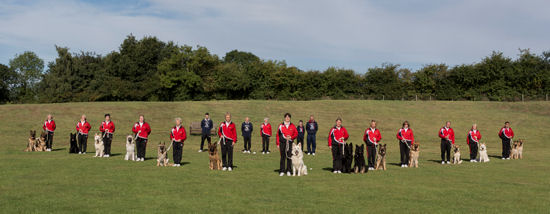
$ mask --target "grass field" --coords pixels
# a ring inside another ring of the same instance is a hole
[[[509,103],[491,102],[412,102],[390,101],[209,101],[205,102],[146,103],[136,102],[81,103],[21,105],[0,105],[0,213],[99,213],[110,212],[137,213],[223,213],[368,213],[372,212],[393,213],[550,213],[550,158],[548,126],[550,122],[550,102]],[[314,114],[319,124],[317,157],[305,156],[304,161],[311,170],[306,177],[278,177],[279,160],[273,137],[270,155],[241,154],[242,137],[236,145],[234,161],[236,168],[233,172],[209,171],[207,153],[197,153],[201,136],[192,136],[185,142],[182,167],[155,168],[156,143],[169,140],[169,130],[173,125],[173,118],[182,117],[186,126],[192,121],[201,121],[204,112],[209,112],[216,123],[220,121],[226,111],[230,111],[239,128],[245,116],[249,116],[254,124],[252,151],[261,151],[259,125],[264,117],[270,117],[272,125],[279,124],[285,111],[293,114],[293,122],[305,120],[309,114]],[[331,158],[326,142],[326,135],[338,116],[343,117],[343,125],[349,130],[351,143],[360,143],[363,131],[371,119],[377,120],[384,142],[388,144],[388,170],[367,173],[362,175],[330,174]],[[437,132],[446,120],[452,120],[458,143],[463,146],[463,158],[467,158],[466,134],[472,123],[477,123],[483,137],[482,141],[487,143],[491,163],[464,163],[457,166],[441,165]],[[87,155],[68,155],[69,132],[74,132],[75,123],[84,112],[96,132],[104,113],[110,113],[117,128],[112,148],[113,158],[92,158],[93,143],[90,137]],[[124,162],[124,136],[129,134],[138,114],[144,114],[152,129],[145,162]],[[421,147],[420,169],[400,168],[398,145],[395,135],[403,120],[408,120]],[[39,130],[47,113],[53,113],[57,124],[53,152],[24,153],[29,129]],[[517,137],[526,139],[523,160],[500,160],[501,146],[497,133],[504,121],[510,121]]]

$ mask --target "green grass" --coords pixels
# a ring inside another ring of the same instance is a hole
[[[489,102],[412,102],[390,101],[210,101],[206,102],[144,103],[139,102],[79,103],[23,105],[0,105],[0,212],[11,213],[47,212],[78,213],[120,212],[129,213],[155,213],[159,212],[184,213],[273,213],[363,213],[367,212],[398,213],[548,213],[550,209],[550,162],[548,126],[550,122],[550,102],[511,103]],[[201,137],[193,135],[185,142],[182,167],[155,168],[156,144],[160,141],[167,141],[174,117],[182,117],[185,124],[202,119],[203,112],[209,112],[217,124],[228,110],[239,125],[247,115],[254,124],[252,151],[259,151],[261,147],[258,127],[265,116],[270,117],[272,125],[279,124],[285,111],[293,114],[293,122],[305,120],[310,113],[316,115],[319,125],[317,157],[305,156],[304,160],[308,168],[313,168],[306,177],[279,177],[275,170],[279,165],[278,154],[272,137],[271,155],[241,154],[242,139],[236,144],[234,162],[237,167],[233,172],[209,171],[207,153],[197,153]],[[388,170],[371,172],[362,175],[332,174],[327,169],[331,167],[331,156],[326,145],[326,134],[337,116],[343,117],[343,123],[351,135],[350,142],[360,143],[363,131],[371,119],[377,120],[383,139],[388,145]],[[465,136],[472,123],[476,122],[488,146],[489,156],[500,156],[501,146],[497,133],[505,120],[511,122],[517,137],[526,139],[524,159],[505,161],[492,157],[489,163],[464,163],[458,166],[440,165],[438,130],[446,120],[452,120],[458,143],[463,146],[463,158],[467,157]],[[89,138],[88,155],[68,155],[69,134],[82,113],[86,114],[96,132],[104,113],[111,113],[117,129],[112,148],[113,157],[101,159],[92,157],[93,144]],[[153,129],[147,151],[148,160],[144,162],[124,162],[124,136],[129,134],[138,114],[144,114]],[[409,121],[421,146],[420,169],[403,169],[393,164],[399,161],[398,144],[394,135],[404,119]],[[29,129],[40,130],[43,119],[47,113],[53,113],[58,126],[54,141],[54,152],[24,153]]]

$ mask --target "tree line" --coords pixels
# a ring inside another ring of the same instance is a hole
[[[100,101],[168,101],[246,99],[308,100],[319,99],[407,99],[413,98],[445,100],[479,100],[512,101],[522,96],[537,98],[543,97],[550,92],[550,50],[538,55],[526,50],[519,50],[519,55],[516,60],[505,56],[500,52],[495,52],[476,63],[459,65],[451,67],[444,64],[428,64],[414,72],[397,64],[384,64],[370,69],[365,74],[359,74],[349,69],[330,67],[323,71],[305,71],[293,66],[289,66],[284,61],[264,60],[249,52],[234,50],[227,53],[222,57],[210,53],[206,47],[194,47],[161,41],[155,37],[145,37],[137,40],[133,35],[128,35],[117,50],[104,56],[90,52],[71,53],[68,48],[56,46],[57,58],[45,67],[44,61],[31,51],[16,55],[7,65],[0,64],[0,103],[46,103]]]

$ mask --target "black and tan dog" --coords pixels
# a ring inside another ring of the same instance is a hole
[[[409,167],[413,167],[418,168],[419,149],[419,145],[418,143],[414,143],[411,147],[410,149],[409,156]]]
[[[217,147],[217,143],[210,143],[208,144],[209,162],[209,168],[212,170],[221,170],[222,166],[222,163],[219,157]]]
[[[38,139],[36,139],[36,147],[35,151],[46,151],[46,136],[47,136],[46,132],[43,131]]]
[[[368,172],[368,168],[366,167],[364,153],[364,144],[360,145],[362,146],[356,145],[354,159],[354,172],[357,173],[364,173]]]
[[[375,169],[377,170],[381,168],[382,170],[386,170],[386,151],[386,144],[382,144],[384,145],[379,145],[378,155],[377,156],[376,165]]]
[[[36,137],[36,131],[31,130],[30,133],[29,137],[28,142],[27,148],[23,151],[28,152],[36,151],[37,142]]]
[[[79,151],[77,143],[76,134],[70,133],[70,146],[69,153],[78,153]]]
[[[171,147],[171,143],[167,150],[165,142],[163,142],[158,144],[158,151],[157,162],[157,166],[168,166],[169,164],[169,160],[167,156],[167,154]]]

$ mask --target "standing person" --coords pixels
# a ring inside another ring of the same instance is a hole
[[[145,156],[146,152],[146,147],[148,139],[148,137],[151,133],[151,129],[149,125],[145,120],[143,115],[139,115],[139,121],[135,123],[131,131],[135,134],[136,138],[137,155],[138,161],[144,161]]]
[[[284,113],[284,120],[278,127],[276,136],[276,140],[277,147],[280,152],[280,176],[284,176],[284,173],[286,170],[287,176],[291,176],[291,160],[290,158],[292,154],[292,142],[296,139],[298,134],[295,125],[291,123],[291,113]],[[286,168],[284,167],[286,162]]]
[[[186,139],[186,133],[185,129],[182,125],[182,119],[178,117],[175,120],[176,125],[172,128],[170,134],[170,138],[172,142],[172,146],[174,147],[173,152],[174,165],[175,167],[179,167],[181,163],[183,146]]]
[[[336,120],[335,126],[331,128],[329,132],[328,141],[328,146],[330,150],[331,148],[333,159],[333,173],[341,173],[342,167],[342,163],[344,148],[345,141],[350,137],[346,129],[342,125],[342,120],[339,116]]]
[[[227,171],[232,171],[233,165],[233,147],[237,140],[236,126],[231,120],[231,115],[228,111],[225,115],[225,121],[220,124],[219,128],[218,135],[221,139],[222,161],[223,166],[222,170],[224,171],[229,170]]]
[[[268,123],[269,118],[264,118],[264,121],[260,127],[261,128],[262,146],[262,154],[268,154],[270,153],[269,148],[269,141],[272,134],[272,128],[270,124],[271,123]]]
[[[213,123],[209,116],[209,113],[205,113],[205,117],[201,122],[201,131],[202,129],[201,141],[200,150],[197,152],[203,152],[204,144],[205,139],[208,140],[209,145],[211,142],[211,130],[213,127]]]
[[[249,120],[250,120],[249,117],[246,117],[244,122],[242,124],[241,128],[242,134],[244,141],[244,148],[243,153],[250,153],[251,143],[251,138],[253,129],[253,125],[252,124]]]
[[[409,125],[408,121],[404,121],[402,125],[402,127],[397,133],[397,138],[399,141],[400,148],[401,166],[405,168],[408,167],[408,164],[410,152],[410,146],[412,146],[414,142],[414,135],[412,129],[410,129],[410,125]]]
[[[48,114],[43,126],[43,130],[45,131],[47,135],[45,141],[46,139],[46,151],[52,151],[53,138],[55,129],[56,129],[56,125],[52,115],[50,114]]]
[[[303,153],[304,149],[303,151],[304,143],[305,128],[302,120],[300,120],[297,129],[298,132],[297,143],[301,143],[301,149]]]
[[[477,129],[477,124],[473,124],[471,130],[469,130],[467,137],[467,143],[469,147],[470,155],[470,162],[477,162],[476,160],[478,152],[479,140],[481,139],[481,135],[479,131]]]
[[[367,147],[367,151],[368,163],[369,170],[374,170],[375,161],[376,153],[376,149],[378,144],[381,139],[381,135],[379,131],[376,127],[376,121],[372,120],[370,124],[370,127],[365,130],[363,140],[365,143]]]
[[[102,157],[109,157],[111,153],[111,147],[113,136],[114,131],[115,133],[115,127],[114,123],[110,120],[110,113],[109,115],[108,113],[104,115],[105,119],[102,123],[99,128],[99,131],[102,132],[103,139],[104,145],[104,156]]]
[[[514,133],[511,127],[510,126],[510,122],[506,121],[504,126],[499,132],[499,137],[501,138],[502,142],[502,159],[510,159],[510,152],[511,148],[510,144],[514,136]]]
[[[91,128],[90,124],[87,122],[86,115],[82,115],[80,121],[78,122],[77,123],[76,127],[78,144],[79,148],[79,154],[86,154],[87,144],[87,140],[89,131]]]
[[[450,155],[452,144],[453,146],[455,142],[455,138],[454,131],[451,127],[451,122],[447,121],[445,126],[441,128],[439,132],[439,136],[441,139],[441,164],[445,164],[445,156],[446,158],[446,163],[450,165]]]
[[[306,124],[307,136],[307,154],[315,156],[316,144],[316,133],[318,130],[318,125],[316,121],[314,120],[314,116],[312,115],[310,115],[310,119],[309,120]]]

